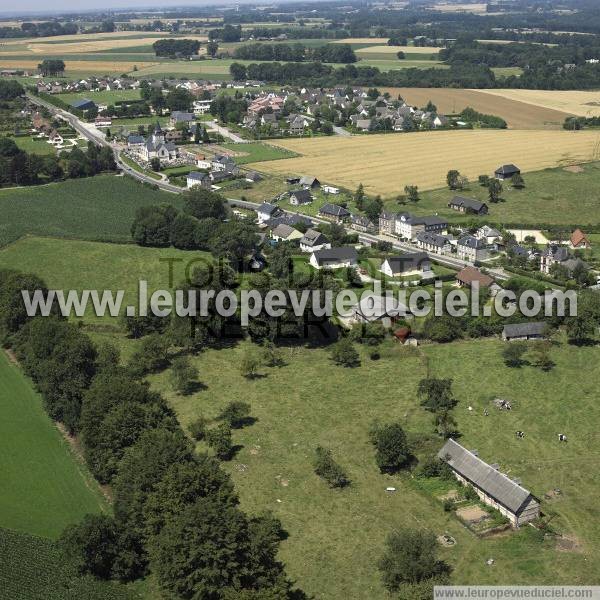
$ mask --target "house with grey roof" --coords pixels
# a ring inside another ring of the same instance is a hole
[[[324,268],[335,269],[347,267],[355,267],[358,262],[358,253],[354,247],[338,247],[334,248],[326,248],[313,252],[309,260],[310,264],[316,269],[320,269]]]
[[[447,463],[458,481],[473,488],[482,502],[496,509],[509,520],[514,528],[539,518],[540,514],[540,504],[538,499],[528,490],[521,486],[519,482],[500,472],[496,466],[489,465],[480,458],[475,451],[469,451],[450,437],[438,453],[438,458]]]
[[[458,240],[457,245],[457,255],[460,259],[472,262],[486,260],[489,256],[488,246],[484,241],[470,235],[467,235]]]
[[[402,213],[396,218],[394,232],[398,237],[409,240],[415,240],[419,232],[426,231],[441,234],[445,233],[448,227],[448,221],[436,215],[426,216],[415,216],[408,213]]]
[[[373,233],[377,231],[377,227],[368,217],[360,215],[356,215],[352,214],[350,218],[350,227],[356,231],[367,233]]]
[[[379,216],[379,232],[382,234],[391,235],[395,233],[395,223],[398,215],[395,213],[387,211],[383,211]]]
[[[189,189],[196,186],[200,186],[206,188],[210,188],[211,184],[211,180],[209,174],[202,172],[194,171],[187,174],[186,180],[187,188]]]
[[[327,237],[323,233],[311,228],[306,231],[304,235],[300,240],[300,250],[303,252],[312,252],[324,249],[330,249],[331,245]]]
[[[523,322],[525,323],[506,324],[503,329],[502,338],[504,341],[523,340],[529,340],[544,339],[546,336],[548,328],[547,323],[543,322]]]
[[[439,254],[447,254],[451,252],[452,248],[449,236],[437,234],[432,232],[422,231],[417,234],[416,238],[417,246],[422,250]]]
[[[383,262],[379,270],[388,277],[394,277],[418,274],[422,274],[431,270],[431,263],[428,255],[424,252],[408,253],[399,256],[387,257]]]
[[[464,213],[468,213],[480,215],[488,214],[488,207],[485,203],[472,199],[460,196],[456,196],[448,203],[448,207],[454,210]]]
[[[589,265],[580,259],[572,255],[567,247],[561,246],[554,244],[550,244],[542,253],[540,257],[540,271],[547,275],[551,275],[551,268],[557,264],[565,268],[570,276],[576,268],[581,267],[585,269],[589,269]]]
[[[335,204],[325,203],[319,210],[319,215],[323,217],[331,220],[338,223],[343,223],[345,219],[349,217],[351,213],[345,208],[341,206]]]
[[[313,199],[312,195],[308,189],[302,189],[300,190],[295,190],[290,192],[290,204],[296,206],[312,203]]]
[[[299,182],[302,187],[306,189],[315,189],[320,187],[320,181],[316,177],[312,176],[302,176]]]
[[[291,241],[300,239],[304,236],[301,232],[291,226],[284,223],[281,223],[271,230],[271,237],[276,241]]]
[[[503,165],[497,169],[494,174],[496,179],[500,180],[504,180],[511,179],[515,175],[522,173],[519,168],[513,164],[507,164]]]
[[[276,205],[267,202],[263,202],[256,210],[259,224],[264,223],[273,217],[275,217],[282,213],[281,209]]]

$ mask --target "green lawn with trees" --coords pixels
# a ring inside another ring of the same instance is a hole
[[[0,356],[0,451],[2,455],[3,467],[0,473],[0,527],[12,529],[49,538],[57,538],[65,526],[76,522],[87,512],[97,513],[108,510],[108,506],[99,489],[86,467],[75,457],[68,444],[43,410],[41,399],[16,365],[10,362],[3,350]]]
[[[430,214],[435,213],[448,218],[450,222],[467,222],[474,219],[487,223],[494,223],[500,225],[530,225],[543,228],[544,225],[557,226],[562,225],[567,228],[579,226],[585,230],[586,225],[600,226],[600,195],[598,191],[600,184],[600,162],[582,164],[580,168],[556,168],[523,174],[524,187],[520,189],[513,187],[510,181],[502,182],[502,191],[498,202],[490,202],[488,188],[479,184],[477,180],[469,182],[464,189],[451,190],[447,188],[419,193],[419,200],[401,205],[396,201],[386,201],[386,208],[390,210],[407,210],[416,214]],[[454,194],[485,201],[489,207],[489,215],[478,217],[457,212],[448,208],[447,204]],[[461,166],[457,161],[457,171]]]
[[[164,393],[187,430],[200,417],[210,426],[230,401],[248,402],[254,423],[233,431],[233,444],[241,448],[227,466],[240,493],[244,509],[251,511],[272,510],[289,533],[280,553],[290,573],[307,592],[328,598],[386,598],[376,564],[383,554],[385,537],[394,529],[405,527],[427,528],[437,535],[448,533],[457,539],[456,547],[440,550],[440,556],[454,567],[452,582],[494,584],[509,580],[523,584],[549,581],[589,584],[592,565],[599,553],[599,530],[595,520],[595,492],[600,481],[592,466],[598,458],[598,438],[594,424],[600,416],[593,389],[600,374],[598,347],[572,347],[560,336],[549,351],[554,367],[546,373],[530,365],[512,369],[503,364],[501,341],[485,340],[425,346],[413,352],[387,342],[382,346],[380,360],[370,360],[367,349],[358,346],[360,365],[354,369],[334,365],[327,349],[281,348],[281,367],[258,367],[257,375],[249,379],[240,373],[239,366],[247,351],[246,344],[233,349],[207,350],[191,360],[203,389],[187,396],[176,393],[168,370],[150,378],[154,388]],[[392,476],[379,473],[369,435],[373,419],[384,425],[400,422],[419,457],[439,448],[444,441],[435,434],[430,414],[421,409],[417,395],[418,382],[428,376],[452,378],[457,405],[453,412],[464,444],[490,462],[495,462],[539,496],[558,486],[564,493],[559,499],[542,504],[544,513],[556,516],[551,523],[554,530],[577,537],[584,553],[556,551],[554,538],[545,540],[530,527],[499,537],[478,539],[442,508],[442,502],[422,491],[404,471]],[[351,483],[343,489],[333,489],[313,472],[316,447],[327,447]],[[495,396],[512,400],[513,412],[499,411],[490,403]],[[569,434],[569,445],[558,445],[557,433]],[[515,430],[527,432],[524,440],[515,440]],[[484,563],[492,556],[496,560],[493,570]],[[388,486],[397,487],[396,493],[385,493]],[[583,384],[581,371],[588,373]]]

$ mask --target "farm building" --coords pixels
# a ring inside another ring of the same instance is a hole
[[[496,179],[500,180],[504,180],[511,179],[515,175],[522,173],[519,168],[513,164],[506,164],[508,165],[503,165],[496,170],[494,175]]]
[[[417,274],[432,270],[428,255],[424,252],[419,253],[409,253],[402,255],[393,257],[389,257],[384,260],[379,271],[387,276],[392,277]]]
[[[71,105],[74,109],[85,111],[92,109],[97,108],[97,105],[91,100],[86,98],[82,98],[82,99],[74,101]]]
[[[295,206],[312,203],[313,197],[308,189],[304,189],[300,190],[297,190],[290,192],[290,204]]]
[[[449,465],[458,481],[466,485],[470,485],[477,493],[482,502],[496,509],[509,520],[514,528],[540,517],[540,507],[538,499],[522,486],[479,458],[475,453],[466,449],[452,439],[449,439],[438,453],[438,457]]]
[[[456,196],[448,203],[448,207],[454,210],[465,213],[470,213],[480,215],[484,215],[488,213],[488,207],[485,203],[472,199],[460,196]]]
[[[302,187],[306,189],[315,189],[320,187],[320,182],[316,177],[310,176],[301,177],[299,182]]]
[[[573,249],[582,248],[589,249],[591,246],[589,239],[586,235],[580,228],[574,230],[570,237],[570,245]]]
[[[502,339],[506,341],[521,340],[544,339],[547,331],[547,324],[543,322],[527,322],[525,323],[505,324],[502,335]]]
[[[352,247],[335,247],[337,248],[323,249],[313,252],[310,258],[310,264],[317,269],[328,268],[333,269],[347,267],[356,266],[358,261],[358,255],[356,249]]]

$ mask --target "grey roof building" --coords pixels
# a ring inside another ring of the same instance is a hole
[[[460,212],[480,214],[488,214],[488,207],[485,203],[472,199],[460,196],[455,196],[448,204],[449,208]]]
[[[502,337],[505,341],[520,340],[541,339],[545,337],[548,327],[545,322],[526,322],[522,323],[508,324],[504,326]]]
[[[449,439],[438,453],[438,457],[449,465],[457,479],[463,483],[473,487],[482,501],[500,511],[515,527],[538,518],[540,513],[539,501],[526,489],[519,484],[479,458],[474,452],[469,451],[452,439]]]

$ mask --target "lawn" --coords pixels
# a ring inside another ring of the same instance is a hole
[[[530,367],[509,370],[500,360],[501,341],[482,340],[444,345],[428,345],[411,354],[391,343],[384,344],[381,360],[372,361],[361,351],[362,365],[354,370],[334,366],[323,349],[286,348],[282,351],[286,366],[262,370],[263,377],[248,382],[237,370],[244,347],[207,351],[195,358],[204,390],[186,398],[173,393],[166,372],[151,378],[154,387],[166,395],[185,426],[201,415],[213,419],[229,400],[250,402],[256,423],[234,433],[234,442],[242,448],[227,466],[240,493],[243,508],[251,512],[272,510],[290,534],[280,551],[289,573],[305,591],[319,599],[386,599],[376,568],[386,533],[398,526],[427,527],[437,534],[448,533],[457,539],[456,547],[439,551],[455,567],[453,582],[474,584],[599,583],[600,530],[596,500],[600,476],[592,466],[597,463],[600,447],[596,424],[600,414],[595,391],[600,372],[600,347],[571,348],[562,341],[551,350],[556,366],[549,374]],[[377,471],[367,433],[372,420],[399,420],[410,434],[431,433],[431,419],[418,405],[415,387],[428,371],[435,376],[452,377],[459,404],[455,412],[464,445],[478,449],[482,458],[499,465],[539,496],[558,486],[564,491],[560,499],[542,503],[544,512],[557,515],[552,524],[558,531],[577,536],[583,546],[582,554],[556,551],[552,541],[541,542],[530,527],[506,536],[478,539],[441,508],[441,502],[421,491],[408,476],[382,476]],[[353,484],[344,491],[332,491],[312,473],[313,450],[318,443],[331,448],[337,460],[344,466]],[[515,409],[509,413],[494,410],[489,401],[496,396],[510,398]],[[569,445],[557,445],[557,432],[569,434]],[[526,431],[525,440],[515,441],[514,430]],[[484,564],[490,556],[496,560],[493,569]],[[397,493],[385,493],[386,486],[397,487]],[[487,406],[490,416],[482,415]]]
[[[131,244],[126,245],[48,238],[28,237],[0,250],[0,266],[37,274],[43,278],[51,289],[70,290],[111,290],[114,294],[119,290],[125,290],[124,305],[137,303],[137,292],[140,279],[147,281],[149,293],[159,289],[171,289],[168,259],[174,259],[173,278],[175,285],[184,278],[185,270],[191,260],[210,260],[210,255],[200,252],[189,252],[168,248],[159,249],[142,247]],[[86,323],[106,323],[107,319],[96,318],[90,306],[84,319]]]
[[[10,363],[4,351],[0,355],[0,453],[2,457],[2,468],[0,472],[0,527],[12,529],[50,538],[57,538],[65,526],[78,521],[87,513],[96,513],[107,510],[107,506],[95,482],[85,467],[71,452],[68,445],[42,408],[42,400],[16,366]]]
[[[455,193],[487,202],[489,206],[489,215],[478,219],[503,225],[511,224],[560,225],[569,231],[576,226],[584,228],[589,224],[600,225],[600,162],[583,165],[583,171],[579,172],[568,171],[563,168],[551,169],[525,174],[526,188],[521,190],[511,189],[509,183],[505,183],[501,202],[494,204],[489,203],[486,189],[473,182],[465,192],[452,192],[446,188],[421,194],[421,200],[415,205],[400,207],[397,203],[389,202],[386,207],[393,210],[405,209],[418,214],[430,214],[434,212],[446,217],[451,221],[468,221],[474,219],[447,208],[447,203]]]
[[[236,163],[240,165],[264,161],[270,161],[291,158],[298,156],[296,153],[259,142],[254,142],[245,144],[227,143],[219,144],[219,146],[234,153]]]
[[[51,144],[49,144],[47,138],[40,139],[28,136],[17,136],[12,138],[19,148],[29,153],[32,153],[40,155],[56,155],[56,148]]]
[[[142,206],[166,202],[179,206],[182,200],[176,195],[153,190],[129,178],[110,175],[103,175],[90,178],[80,179],[40,186],[0,190],[0,248],[27,234],[95,240],[126,242],[130,241],[130,227],[137,209]]]

